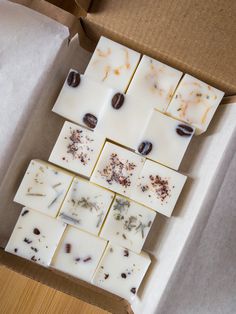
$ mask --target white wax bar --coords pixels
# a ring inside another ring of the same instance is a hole
[[[177,89],[169,106],[168,105],[167,113],[173,117],[186,122],[195,127],[198,134],[202,133],[206,131],[211,120],[218,106],[224,95],[223,92],[187,74],[185,74]]]
[[[129,196],[132,192],[138,176],[143,166],[144,159],[138,155],[128,150],[116,145],[107,142],[104,147],[94,171],[91,178],[91,181],[106,188],[110,189],[115,192]]]
[[[23,178],[21,183],[15,196],[14,201],[23,205],[40,211],[50,216],[55,217],[57,214],[65,196],[73,179],[73,175],[63,170],[40,160],[32,160],[29,165]]]
[[[48,267],[66,226],[63,222],[28,208],[23,208],[14,229],[5,249],[8,252],[19,256],[40,264]]]
[[[148,208],[128,199],[121,196],[116,196],[116,197],[106,219],[105,223],[102,229],[100,236],[116,244],[129,249],[137,253],[140,253],[146,238],[149,232],[156,215],[156,213]]]
[[[132,95],[126,95],[115,91],[113,93],[104,107],[101,113],[101,117],[97,125],[96,131],[104,135],[106,138],[116,142],[130,148],[135,149],[137,142],[137,137],[140,137],[143,131],[151,113],[152,109],[145,100],[136,98]]]
[[[153,108],[155,108],[163,112],[165,112],[170,101],[181,77],[183,73],[173,68],[154,59],[144,55],[141,60],[139,64],[132,80],[127,91],[127,94],[135,96],[138,99],[144,100],[147,105]]]
[[[85,72],[85,74],[106,85],[124,92],[126,89],[130,81],[138,63],[141,55],[137,52],[109,39],[102,36],[99,41],[90,61]]]
[[[152,161],[146,160],[143,168],[140,174],[132,193],[131,198],[167,216],[171,216],[173,210],[187,178],[187,177],[179,173],[161,165]]]
[[[143,133],[139,139],[138,143],[136,147],[136,151],[147,157],[162,164],[174,169],[178,169],[181,162],[185,153],[194,133],[194,128],[187,124],[174,119],[155,110],[154,110],[149,120]]]
[[[105,138],[97,133],[85,128],[81,127],[77,125],[66,121],[60,133],[56,143],[53,149],[49,158],[49,161],[67,169],[80,174],[84,176],[89,177],[91,174],[105,141]]]
[[[52,262],[52,267],[66,273],[83,280],[87,281],[91,281],[93,275],[96,269],[104,251],[107,244],[107,242],[102,239],[81,231],[75,228],[68,226],[59,245]]]
[[[110,292],[118,295],[123,298],[127,299],[130,303],[134,298],[140,285],[151,262],[151,261],[147,253],[142,252],[140,255],[123,248],[110,243],[108,245],[93,279],[93,283],[97,286]]]
[[[72,121],[90,128],[94,129],[99,118],[100,113],[102,108],[106,102],[109,96],[112,91],[113,90],[95,81],[89,77],[85,75],[80,75],[76,70],[70,70],[70,71],[54,106],[52,111]]]
[[[98,235],[99,232],[106,215],[114,197],[114,193],[91,183],[91,182],[84,180],[80,178],[76,177],[73,181],[71,186],[67,194],[62,206],[58,217],[67,223],[86,231],[94,234]]]

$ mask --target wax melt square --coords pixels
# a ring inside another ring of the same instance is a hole
[[[28,208],[23,208],[16,224],[9,240],[5,249],[8,252],[19,256],[45,266],[49,266],[49,265],[66,226],[63,222]]]
[[[132,95],[127,95],[114,91],[110,98],[104,107],[101,113],[101,117],[96,129],[99,133],[103,134],[106,138],[130,148],[135,149],[137,142],[137,137],[139,137],[143,131],[148,120],[152,110],[145,100],[136,98]]]
[[[93,234],[98,235],[109,208],[111,204],[114,197],[114,193],[106,189],[100,187],[86,180],[76,177],[73,182],[69,190],[61,208],[60,212],[58,217],[67,223]]]
[[[51,266],[56,269],[78,278],[87,281],[91,281],[93,275],[96,269],[104,251],[107,244],[107,241],[84,232],[79,230],[68,225],[56,252],[53,258]]]
[[[109,243],[98,267],[93,278],[93,283],[97,286],[121,297],[126,299],[130,302],[132,302],[144,277],[151,262],[150,258],[147,253],[142,252],[141,254],[137,254],[127,249],[117,246],[113,244]]]
[[[40,160],[32,160],[29,165],[23,178],[21,183],[15,196],[14,201],[23,205],[42,212],[50,216],[54,217],[56,216],[68,190],[72,181],[73,177],[72,175],[65,171],[48,163],[44,162]]]
[[[98,121],[100,112],[107,99],[112,91],[113,90],[95,81],[89,77],[85,75],[80,75],[76,70],[70,70],[67,78],[57,99],[52,111],[62,116],[67,119],[84,126],[94,129]]]
[[[168,217],[170,217],[180,194],[187,178],[187,177],[175,171],[150,160],[146,160],[143,168],[140,174],[133,191],[131,198],[143,204]]]
[[[113,88],[119,89],[121,91],[125,91],[130,81],[138,63],[141,55],[137,52],[109,39],[102,36],[99,41],[90,61],[86,69],[85,74],[93,78],[97,81]]]
[[[132,191],[139,174],[143,166],[144,162],[144,158],[126,149],[114,144],[107,142],[104,147],[94,171],[91,178],[91,181],[106,188],[110,189],[115,192],[128,196],[130,195]]]
[[[160,111],[165,112],[183,73],[167,65],[145,55],[144,55],[141,60],[139,64],[132,80],[127,91],[127,94],[134,95],[138,99],[145,99],[146,104],[153,108],[155,108]]]
[[[129,249],[137,253],[141,252],[143,245],[149,232],[156,215],[154,211],[131,200],[121,196],[117,195],[115,199],[109,212],[104,225],[101,232],[100,236],[118,245]]]
[[[54,147],[49,158],[49,161],[62,167],[87,177],[90,177],[91,174],[105,141],[105,137],[98,133],[72,123],[66,121],[61,131]]]
[[[183,121],[195,127],[198,134],[202,133],[206,131],[211,120],[218,106],[224,95],[223,92],[193,77],[187,74],[185,74],[176,91],[174,95],[172,100],[169,105],[167,111],[168,114],[175,118]]]
[[[194,127],[187,124],[174,119],[155,110],[154,110],[150,118],[142,135],[139,140],[136,151],[150,159],[151,159],[169,167],[177,170],[182,160],[185,153],[194,133]]]

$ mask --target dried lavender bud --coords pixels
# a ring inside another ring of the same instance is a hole
[[[193,132],[193,128],[187,125],[183,124],[179,124],[176,129],[176,133],[181,136],[187,136],[187,137],[191,136]]]
[[[80,74],[74,71],[71,71],[68,76],[67,80],[67,84],[72,87],[77,87],[80,83]]]
[[[87,262],[91,260],[93,258],[90,257],[88,257],[84,259],[83,262]]]
[[[151,151],[152,150],[152,146],[153,146],[151,142],[147,141],[143,141],[139,146],[138,148],[138,152],[143,155],[148,155]]]
[[[71,244],[67,243],[65,245],[65,250],[68,255],[71,251]]]
[[[14,252],[17,253],[18,249],[16,248],[15,247]]]
[[[109,274],[104,274],[104,279],[106,280],[109,276]]]
[[[31,257],[31,260],[35,262],[38,260],[36,259],[35,255]]]
[[[30,210],[24,210],[22,214],[21,215],[21,216],[25,216],[29,211]]]
[[[39,229],[38,228],[34,228],[33,232],[35,235],[39,235],[40,233]]]
[[[113,97],[111,103],[113,108],[117,110],[121,108],[124,102],[124,98],[125,99],[123,94],[121,93],[116,93]]]
[[[31,250],[35,251],[33,252],[38,252],[38,249],[34,247],[31,247]]]
[[[88,113],[84,115],[83,120],[83,121],[87,127],[88,126],[90,128],[94,129],[96,127],[97,123],[97,117],[91,114],[92,113]]]
[[[129,256],[129,252],[126,248],[126,250],[124,250],[124,256],[127,257]]]
[[[135,287],[131,288],[130,292],[131,291],[134,295],[136,292],[136,288]]]
[[[75,261],[78,262],[82,259],[80,258],[75,258]]]
[[[125,279],[127,278],[127,275],[125,273],[121,273],[121,277]]]
[[[23,241],[28,244],[32,243],[32,241],[27,238],[23,238],[25,239]]]

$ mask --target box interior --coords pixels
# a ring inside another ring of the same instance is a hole
[[[171,219],[168,219],[161,215],[157,217],[148,238],[144,249],[150,253],[153,261],[150,271],[144,282],[132,307],[135,313],[142,313],[148,308],[150,314],[155,312],[156,308],[186,242],[194,223],[206,200],[208,191],[213,183],[218,169],[235,128],[236,108],[234,103],[220,106],[207,134],[194,138],[179,171],[188,174],[189,178]],[[4,248],[20,212],[21,206],[12,202],[15,193],[29,161],[34,158],[39,158],[47,160],[64,121],[62,118],[51,112],[51,110],[67,72],[69,68],[73,67],[83,72],[90,57],[89,53],[81,49],[78,41],[75,37],[68,46],[64,46],[61,57],[54,65],[54,72],[50,85],[46,81],[44,93],[35,107],[33,112],[28,112],[29,122],[25,128],[20,142],[16,143],[15,156],[9,156],[10,165],[0,186],[0,199],[2,200],[0,208],[0,220],[5,222],[0,229],[0,246]],[[83,282],[41,267],[0,250],[0,263],[55,288],[77,297],[89,303],[94,304],[114,313],[127,313],[132,311],[126,301]],[[99,27],[94,28],[97,17],[95,10],[99,3],[94,0],[90,12],[82,22],[90,39],[97,40],[100,33],[104,34],[144,53],[149,54],[178,68],[186,65],[173,58],[174,52],[168,56],[164,53],[145,44],[146,36],[140,34],[140,39],[134,40],[134,34],[137,34],[139,28],[135,23],[134,30],[130,25],[133,35],[129,38],[125,36],[125,27],[121,28],[124,32],[119,34],[108,23],[104,21],[105,28]],[[114,19],[114,28],[121,19],[126,23],[126,18],[123,1],[101,1],[98,15],[106,13],[106,18],[113,15],[115,8],[120,15]],[[151,11],[149,5],[158,5],[154,0],[140,3],[143,18]],[[127,12],[133,2],[135,13],[137,6],[132,0],[126,3]],[[207,74],[218,86],[211,73],[211,65]],[[159,47],[158,41],[152,39],[150,43],[155,43]],[[67,61],[61,66],[62,57]],[[159,6],[164,5],[164,1],[160,1]],[[142,23],[150,23],[140,18]],[[38,1],[28,1],[32,4]],[[181,54],[177,44],[176,49]],[[144,10],[149,7],[148,13]],[[166,44],[167,50],[171,48]],[[158,38],[157,33],[153,38]],[[38,6],[32,8],[37,10]],[[194,74],[198,73],[199,69]]]

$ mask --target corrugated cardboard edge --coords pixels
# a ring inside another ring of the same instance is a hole
[[[0,249],[0,265],[2,265],[9,269],[48,286],[72,296],[80,299],[85,302],[99,307],[105,310],[115,314],[133,314],[130,304],[125,300],[110,293],[85,282],[54,270],[46,268],[6,252],[2,249]]]
[[[80,8],[86,12],[88,12],[92,2],[92,0],[75,0],[75,2],[78,6]]]
[[[67,27],[68,27],[70,34],[71,39],[74,35],[78,33],[78,19],[72,14],[50,3],[43,0],[11,0],[11,2],[17,3],[23,5],[36,11],[54,20]]]

